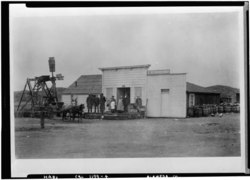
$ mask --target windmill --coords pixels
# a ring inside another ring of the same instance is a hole
[[[55,61],[54,57],[50,57],[48,61],[49,63],[49,69],[51,73],[51,77],[50,75],[43,75],[38,77],[32,78],[27,78],[22,95],[17,108],[17,111],[22,111],[29,104],[28,110],[29,108],[33,114],[36,111],[40,111],[41,109],[45,109],[49,107],[53,106],[57,109],[61,108],[62,104],[61,102],[58,102],[57,92],[56,85],[56,80],[63,80],[63,78],[62,74],[58,74],[54,77],[55,67]]]

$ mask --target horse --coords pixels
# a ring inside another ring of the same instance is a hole
[[[84,104],[82,104],[78,106],[73,106],[71,109],[71,116],[69,116],[73,118],[73,122],[74,120],[77,114],[78,116],[78,123],[81,118],[82,120],[83,111],[85,107]]]
[[[74,122],[76,115],[78,115],[78,123],[81,117],[82,120],[82,117],[83,111],[85,107],[84,104],[82,104],[78,106],[73,106],[71,105],[63,108],[62,113],[62,120],[66,119],[68,116],[71,121],[71,118]]]
[[[62,111],[61,109],[62,116],[62,120],[67,119],[68,116],[70,119],[72,105],[68,105],[70,106],[63,106]]]

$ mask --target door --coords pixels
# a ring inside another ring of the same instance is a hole
[[[129,104],[130,102],[130,88],[117,88],[117,101],[120,97],[121,98],[122,95],[123,99],[126,95],[129,99]]]
[[[161,117],[170,117],[170,102],[169,89],[161,89]]]
[[[193,94],[189,94],[189,107],[191,107],[195,105],[195,95]]]

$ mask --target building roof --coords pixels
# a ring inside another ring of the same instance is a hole
[[[187,87],[186,91],[188,92],[199,93],[214,94],[221,94],[217,92],[215,92],[210,90],[205,88],[206,87],[199,86],[195,84],[187,82]]]
[[[100,74],[96,75],[83,75],[81,76],[73,83],[62,93],[65,94],[90,94],[88,93],[96,94],[100,94],[102,91],[102,75],[98,75]],[[77,82],[77,86],[76,84],[75,82]]]
[[[227,86],[219,85],[214,85],[216,86],[212,86],[205,88],[207,89],[214,92],[221,93],[221,97],[224,98],[229,98],[233,96],[238,93],[240,93],[239,89]]]
[[[170,69],[164,69],[160,70],[148,70],[147,75],[161,75],[170,74]]]
[[[149,72],[148,70],[147,76],[152,76],[165,75],[185,75],[188,73],[175,73],[161,72],[151,72],[153,71]]]
[[[81,76],[66,89],[62,94],[87,94],[91,93],[94,94],[98,94],[102,93],[102,75],[100,74],[96,74],[98,75],[83,75]],[[209,89],[189,82],[187,82],[186,85],[186,91],[189,92],[197,93],[216,94],[220,94],[220,92],[212,90]],[[77,86],[76,84],[77,81]]]
[[[114,67],[110,67],[98,68],[103,71],[104,70],[111,70],[126,69],[141,68],[148,68],[152,65],[149,64],[145,64],[147,65],[141,65],[127,66],[122,66]]]

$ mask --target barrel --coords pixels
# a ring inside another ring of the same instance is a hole
[[[212,106],[210,105],[208,105],[208,115],[210,115],[213,111]]]
[[[198,117],[198,107],[194,107],[194,117]]]
[[[199,117],[202,117],[202,108],[199,108],[199,112],[198,110],[199,114]]]
[[[225,112],[227,113],[231,112],[231,107],[232,106],[228,105],[226,106],[225,107]]]
[[[239,113],[240,111],[240,106],[238,104],[236,107],[236,112]]]
[[[194,116],[197,117],[201,117],[202,115],[202,108],[198,107],[197,106],[194,110]]]
[[[224,111],[224,107],[223,106],[219,106],[218,108],[218,112],[221,113],[225,112]]]
[[[204,116],[208,116],[209,114],[209,107],[204,106],[202,109],[202,115]]]
[[[215,105],[214,108],[214,113],[213,111],[214,114],[218,113],[218,106]]]
[[[188,113],[187,113],[189,117],[194,117],[194,108],[193,107],[189,107],[188,109]]]
[[[210,114],[214,114],[215,109],[213,105],[211,105],[210,108],[211,109]]]
[[[232,106],[231,109],[232,112],[236,112],[236,106]]]
[[[238,105],[234,105],[236,106],[232,106],[232,112],[237,113],[241,112],[240,111],[240,106]]]
[[[211,106],[212,110],[211,113],[215,114],[216,112],[215,113],[216,109],[215,105],[213,105]]]

